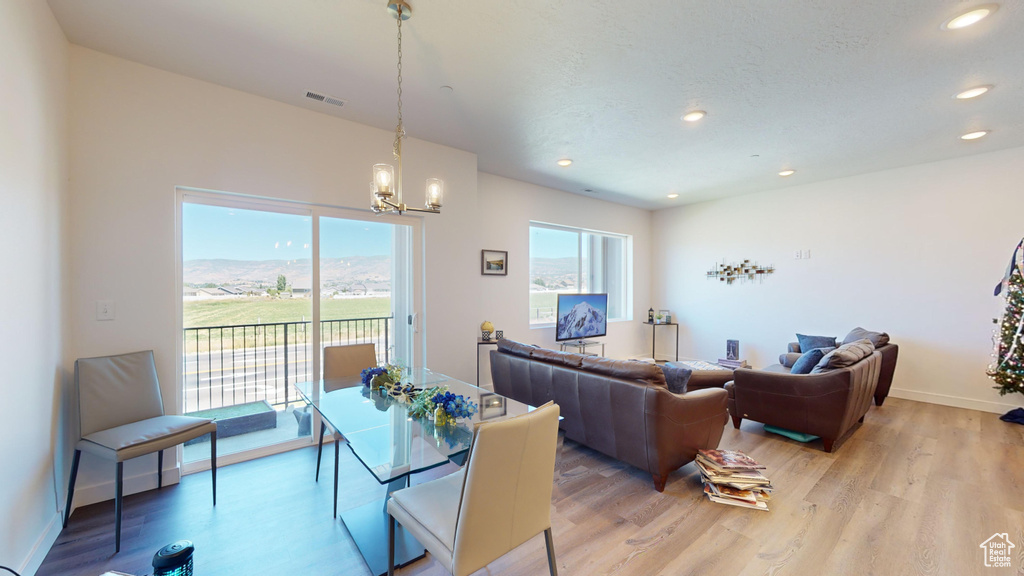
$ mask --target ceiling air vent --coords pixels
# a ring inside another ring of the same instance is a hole
[[[346,101],[336,98],[307,90],[306,97],[317,101],[340,107],[345,105]]]

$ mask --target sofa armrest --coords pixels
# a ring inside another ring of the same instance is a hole
[[[790,342],[789,344],[788,342],[788,347],[787,352],[792,353],[802,353],[798,342]]]
[[[694,459],[699,449],[716,449],[728,418],[727,405],[727,392],[720,388],[710,388],[676,395],[663,388],[651,387],[648,391],[646,406],[647,421],[646,426],[648,456],[648,470],[663,478],[670,472]]]
[[[779,356],[779,363],[784,366],[791,369],[795,362],[803,355],[798,352],[788,352]]]
[[[686,392],[692,392],[705,389],[714,388],[722,389],[725,384],[733,379],[733,371],[729,370],[700,370],[693,372],[686,386]]]

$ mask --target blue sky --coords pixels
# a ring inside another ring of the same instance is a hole
[[[183,217],[182,230],[183,259],[282,260],[311,258],[311,216],[287,214],[187,203],[182,206]],[[391,255],[391,225],[386,223],[328,218],[321,218],[321,258],[341,258],[355,256]]]
[[[530,257],[546,258],[577,257],[579,237],[577,233],[546,228],[531,227],[530,238]]]

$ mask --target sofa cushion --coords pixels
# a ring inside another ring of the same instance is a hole
[[[665,377],[667,386],[670,391],[677,394],[681,394],[686,392],[688,383],[694,371],[685,365],[668,363],[661,367]]]
[[[799,351],[803,353],[816,348],[835,347],[838,345],[835,337],[815,336],[796,334],[799,346]]]
[[[812,370],[811,373],[816,374],[850,366],[871,355],[874,350],[874,346],[869,339],[862,339],[841,346],[826,354]]]
[[[497,342],[497,350],[525,358],[530,358],[532,351],[537,348],[534,346],[528,345],[507,339],[499,339]]]
[[[836,348],[817,348],[809,350],[801,355],[791,366],[791,374],[809,374],[818,364],[826,354],[832,352]]]
[[[871,341],[875,348],[879,348],[885,345],[889,342],[890,338],[888,334],[883,332],[874,332],[866,330],[860,327],[858,327],[850,331],[843,340],[842,344],[852,343],[858,340],[867,339]]]
[[[538,347],[532,349],[531,358],[545,361],[557,364],[571,368],[580,368],[585,355],[573,353],[566,353]]]
[[[627,360],[618,360],[596,356],[585,356],[582,361],[582,369],[603,375],[629,380],[641,380],[652,384],[666,386],[666,378],[661,368],[657,365],[646,362]]]

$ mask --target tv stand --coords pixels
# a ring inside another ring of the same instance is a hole
[[[588,347],[601,346],[601,351],[600,356],[605,356],[605,346],[604,342],[582,339],[580,340],[560,342],[560,351],[565,352],[567,347],[572,347],[577,349],[578,353],[585,354]]]

